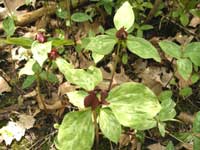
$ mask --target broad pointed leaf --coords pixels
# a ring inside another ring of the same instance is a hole
[[[3,20],[3,28],[7,35],[8,36],[12,36],[14,34],[15,30],[15,25],[14,21],[12,17],[9,16]]]
[[[163,41],[159,42],[159,45],[164,52],[170,56],[178,59],[181,57],[181,47],[175,43],[170,41]]]
[[[90,50],[98,54],[105,55],[111,53],[113,49],[115,44],[116,44],[116,39],[108,35],[100,35],[92,38],[90,38],[90,42],[89,43],[86,47],[86,49]]]
[[[192,63],[189,59],[185,58],[186,59],[178,59],[177,62],[177,68],[179,73],[183,78],[184,80],[188,80],[191,75],[192,71]]]
[[[41,68],[43,64],[48,57],[48,54],[51,50],[52,46],[52,42],[40,43],[39,43],[36,41],[32,43],[31,49],[33,56],[33,58],[40,64]]]
[[[130,36],[128,36],[127,45],[128,49],[133,53],[141,57],[142,58],[147,59],[151,58],[158,62],[162,61],[161,60],[156,48],[149,42],[146,40],[142,38]]]
[[[87,111],[71,112],[67,114],[66,114],[59,128],[57,137],[55,143],[57,149],[62,150],[90,150],[92,147],[94,139],[94,125],[92,121],[92,114],[91,110],[85,110]]]
[[[112,112],[109,108],[102,108],[100,111],[99,122],[100,128],[103,134],[104,135],[109,139],[114,142],[117,143],[121,134],[121,126],[120,124]]]
[[[64,75],[67,80],[71,83],[75,84],[88,91],[92,90],[101,82],[103,78],[102,75],[101,70],[93,66],[90,66],[87,70],[81,69],[74,69],[73,66],[63,59],[61,58],[57,58],[56,61],[56,63],[59,69]]]
[[[14,37],[10,37],[12,38],[7,38],[4,42],[8,44],[12,44],[25,47],[26,48],[30,48],[33,42],[33,40],[28,38],[22,37],[16,37],[18,38]]]
[[[127,82],[129,83],[124,83],[114,88],[109,92],[109,96],[107,97],[107,101],[111,103],[108,105],[112,110],[114,114],[120,123],[125,126],[131,127],[135,129],[140,130],[149,129],[155,126],[156,126],[156,122],[154,118],[157,114],[160,111],[161,107],[156,96],[155,95],[151,90],[142,84],[133,82]]]
[[[176,113],[175,109],[174,109],[176,104],[171,98],[172,94],[171,91],[164,91],[166,92],[162,92],[159,97],[159,100],[160,98],[162,108],[158,115],[158,119],[161,121],[166,121],[171,120],[175,117]]]
[[[84,91],[74,91],[72,92],[66,93],[69,99],[69,102],[73,104],[73,105],[79,107],[77,108],[81,109],[85,108],[84,103],[84,101],[85,97],[89,94]]]
[[[185,57],[189,57],[192,62],[197,66],[200,66],[200,42],[194,42],[189,44],[188,44],[185,49],[184,51],[184,55]]]
[[[115,15],[113,20],[114,22],[115,28],[118,30],[123,27],[127,30],[126,31],[130,29],[133,25],[135,20],[135,16],[131,6],[127,0],[126,2],[124,2],[122,6],[118,9]]]
[[[26,63],[24,67],[19,71],[19,77],[22,75],[33,75],[34,73],[32,69],[33,64],[34,66],[35,60],[31,59],[29,59]]]

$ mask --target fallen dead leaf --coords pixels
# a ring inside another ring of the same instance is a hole
[[[23,128],[28,129],[32,128],[35,122],[35,118],[33,116],[24,114],[20,114],[19,117],[19,121],[17,123],[21,125]]]
[[[0,76],[0,94],[2,94],[4,92],[11,92],[11,88],[8,84],[4,79],[4,78]]]
[[[68,82],[65,82],[61,84],[58,88],[58,95],[61,96],[65,95],[66,93],[71,92],[76,90],[76,87],[72,85]]]
[[[159,143],[155,143],[157,144],[152,144],[147,147],[149,150],[166,150],[164,149],[166,148]]]
[[[191,20],[189,26],[194,27],[194,28],[198,26],[196,25],[199,25],[200,23],[200,17],[196,16],[194,16]]]

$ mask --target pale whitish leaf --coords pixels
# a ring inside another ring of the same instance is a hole
[[[34,59],[30,59],[26,62],[25,66],[21,69],[20,69],[19,73],[19,77],[22,75],[33,75],[34,73],[32,69],[32,67],[35,62],[35,60]]]
[[[165,135],[165,126],[166,124],[162,122],[158,123],[158,125],[159,131],[162,137],[166,136]]]
[[[188,80],[191,75],[192,71],[192,63],[189,59],[185,58],[186,59],[178,59],[177,62],[177,68],[179,73],[183,78],[184,80]]]
[[[103,108],[100,110],[99,121],[100,128],[103,134],[104,135],[109,139],[114,142],[117,143],[121,134],[121,126],[120,124],[112,112],[109,108]]]
[[[40,43],[39,43],[36,41],[32,43],[31,49],[33,56],[34,60],[35,60],[40,64],[41,68],[43,64],[48,57],[48,54],[51,50],[52,46],[52,42]]]
[[[90,42],[89,43],[86,47],[86,49],[91,50],[91,51],[96,53],[98,54],[105,55],[111,53],[113,49],[115,44],[116,44],[116,39],[114,37],[107,35],[100,35],[92,38],[90,38]]]
[[[89,110],[76,112],[71,112],[66,114],[59,128],[57,137],[55,141],[56,148],[60,150],[90,150],[92,147],[94,139],[94,125],[92,121],[92,113],[90,109]]]
[[[69,99],[69,102],[73,104],[73,105],[78,107],[80,109],[84,109],[85,108],[84,103],[84,101],[85,97],[89,94],[84,91],[72,91],[74,92],[70,92],[66,93]]]
[[[0,76],[0,94],[2,94],[4,92],[10,92],[11,90],[11,88],[8,84],[4,79],[4,78]]]
[[[181,57],[181,47],[175,43],[170,41],[163,41],[159,42],[159,45],[164,52],[170,56],[178,59]]]
[[[113,20],[114,22],[115,28],[118,30],[123,27],[124,27],[126,31],[130,29],[133,25],[135,20],[135,16],[131,6],[128,1],[127,1],[122,4],[122,5],[117,11],[115,15]]]
[[[104,57],[104,55],[98,54],[93,52],[92,55],[92,57],[95,63],[97,63],[103,59]]]
[[[0,129],[0,135],[1,139],[3,139],[5,141],[6,145],[10,145],[15,138],[18,141],[24,136],[25,132],[25,128],[24,128],[19,124],[15,122],[9,121],[8,124]]]
[[[184,55],[185,57],[189,57],[192,62],[197,66],[200,66],[200,42],[194,42],[189,44],[185,47],[184,51]]]
[[[133,53],[141,57],[142,58],[147,59],[151,58],[158,62],[162,61],[161,60],[156,48],[148,41],[142,38],[138,37],[128,36],[127,45],[128,49]]]
[[[151,90],[142,84],[133,82],[127,82],[129,83],[124,83],[114,88],[109,92],[109,96],[107,97],[107,101],[111,103],[107,106],[111,108],[114,114],[120,123],[125,126],[131,127],[135,129],[142,130],[149,129],[156,126],[156,122],[154,118],[157,114],[160,111],[161,107],[156,96],[155,95]]]

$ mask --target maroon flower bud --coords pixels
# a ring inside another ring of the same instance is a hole
[[[94,110],[100,105],[100,103],[96,95],[96,92],[94,91],[90,91],[88,96],[85,97],[84,102],[84,106],[87,107],[91,107],[93,111]]]
[[[48,52],[48,58],[51,60],[55,60],[59,55],[56,48],[53,48],[49,54]]]
[[[38,32],[36,35],[35,40],[36,40],[41,43],[47,42],[46,41],[46,39],[43,32]]]
[[[124,27],[120,28],[116,33],[116,37],[120,40],[126,40],[128,35],[128,33],[126,32]]]
[[[106,101],[106,97],[108,96],[108,92],[106,91],[101,91],[100,95],[101,93],[101,104],[104,105],[109,105],[110,103]]]

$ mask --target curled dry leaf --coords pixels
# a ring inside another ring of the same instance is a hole
[[[69,82],[65,82],[61,84],[58,89],[58,95],[61,96],[62,96],[68,93],[76,90],[76,86],[71,85]]]
[[[166,148],[159,143],[154,143],[156,144],[152,144],[147,147],[148,149],[149,150],[165,150]]]
[[[195,26],[196,28],[198,24],[199,26],[200,22],[200,17],[196,16],[194,16],[191,21],[189,25],[190,26],[195,28]]]
[[[4,92],[11,92],[11,88],[8,84],[4,79],[4,78],[0,76],[0,94],[2,94]]]

